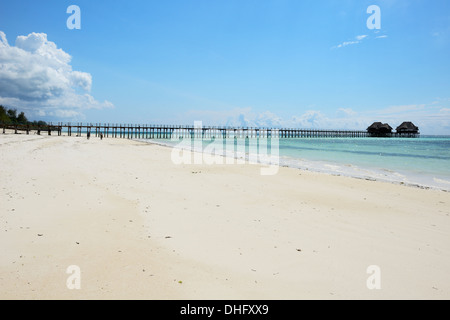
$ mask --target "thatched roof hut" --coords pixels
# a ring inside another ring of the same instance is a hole
[[[418,134],[420,129],[411,122],[403,122],[401,125],[396,128],[397,133],[402,134]]]
[[[374,122],[372,125],[367,128],[368,133],[372,136],[381,137],[388,136],[392,133],[392,129],[393,129],[390,125],[386,123],[384,124],[380,122]]]

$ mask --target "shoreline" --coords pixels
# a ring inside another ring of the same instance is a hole
[[[289,168],[334,176],[339,176],[362,180],[382,182],[387,183],[391,183],[395,185],[403,186],[428,190],[435,190],[450,193],[450,186],[448,187],[428,185],[424,183],[407,182],[385,178],[375,177],[368,175],[364,176],[363,174],[360,175],[342,172],[325,171],[325,169],[309,168],[305,164],[301,165],[292,164],[294,160],[297,164],[301,162],[314,163],[334,164],[333,162],[321,161],[298,159],[285,156],[280,156],[280,162],[279,167]],[[175,148],[175,146],[162,142],[150,139],[134,139],[143,143],[145,143],[165,147],[171,149]],[[240,160],[244,159],[247,163],[249,154],[245,152],[245,155],[230,155],[216,154],[219,156],[224,158],[224,163],[226,163],[226,159],[229,158],[236,160]],[[193,151],[204,154],[201,150],[196,149]],[[257,165],[268,165],[258,161]],[[365,168],[356,167],[364,170]],[[349,166],[354,167],[351,163]],[[183,150],[191,150],[187,148]]]
[[[385,178],[376,177],[368,175],[368,176],[353,174],[349,173],[328,171],[324,169],[312,168],[304,164],[303,165],[297,164],[292,164],[293,160],[298,163],[302,162],[311,163],[321,163],[335,165],[333,162],[309,160],[294,158],[287,156],[280,156],[281,161],[280,162],[279,167],[291,168],[303,171],[335,176],[347,177],[359,180],[373,181],[386,183],[413,188],[417,188],[427,190],[435,190],[450,193],[450,186],[446,187],[426,184],[427,183],[413,182],[407,182]],[[135,139],[129,139],[131,141],[136,141],[152,145],[156,145],[172,149],[176,146],[167,143],[158,141],[154,139],[141,139],[137,138]],[[223,157],[225,163],[227,158],[230,158],[234,160],[240,160],[244,159],[248,164],[248,158],[249,154],[245,152],[245,155],[226,155],[218,154],[218,156]],[[19,133],[15,135],[38,136],[36,132],[30,131],[30,135],[23,133]],[[251,162],[252,165],[267,165],[267,163],[256,162],[258,163]],[[6,135],[14,134],[13,129],[8,129]],[[195,149],[194,152],[205,154],[202,151]],[[74,135],[73,138],[86,138],[87,137],[81,136],[79,137]],[[339,164],[342,166],[346,166],[355,167],[352,164],[346,165]],[[450,136],[435,136],[446,138],[450,137]],[[356,167],[364,170],[367,168],[361,167]],[[65,137],[72,138],[71,137],[63,135],[60,137]],[[390,172],[392,170],[384,169]],[[431,136],[423,136],[427,138]],[[91,137],[95,139],[99,137]],[[354,138],[357,139],[364,139],[362,138]],[[122,140],[128,140],[128,139],[119,139]],[[42,135],[46,137],[48,135]]]

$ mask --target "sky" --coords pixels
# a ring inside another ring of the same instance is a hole
[[[388,122],[394,129],[404,121],[412,121],[420,127],[422,134],[450,135],[450,0],[246,0],[84,1],[78,0],[8,1],[0,0],[0,104],[25,112],[29,119],[62,122],[149,124],[191,124],[200,120],[205,125],[217,125],[365,130],[374,121]],[[74,12],[66,9],[75,4],[80,10],[79,19],[74,20]],[[378,16],[367,8],[374,5],[381,9]],[[379,22],[379,28],[369,28],[368,21]],[[68,28],[78,21],[80,28]]]

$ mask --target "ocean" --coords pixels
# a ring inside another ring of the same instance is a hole
[[[280,164],[310,170],[367,179],[379,180],[439,189],[450,191],[450,137],[426,136],[419,138],[355,138],[313,139],[286,139],[280,140]]]
[[[279,139],[278,143],[279,165],[313,171],[364,179],[385,181],[395,183],[450,191],[450,136],[423,136],[419,138],[327,138]],[[175,141],[165,140],[149,140],[152,142],[172,146],[179,143]],[[203,149],[212,142],[204,140]],[[234,154],[242,158],[242,154]],[[250,150],[246,149],[246,154]]]

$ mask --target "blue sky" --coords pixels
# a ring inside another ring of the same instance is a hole
[[[189,124],[201,119],[205,125],[279,126],[348,129],[364,129],[374,121],[388,122],[394,127],[406,120],[415,122],[424,134],[450,134],[450,2],[446,0],[382,0],[376,1],[354,0],[266,0],[94,1],[28,1],[17,0],[0,3],[0,30],[7,42],[0,51],[0,104],[26,111],[30,118],[53,121],[134,123]],[[81,30],[69,30],[66,25],[69,15],[66,10],[69,5],[78,5],[81,10]],[[366,22],[370,15],[366,10],[372,4],[381,8],[381,30],[368,30]],[[21,92],[34,92],[24,96]]]

